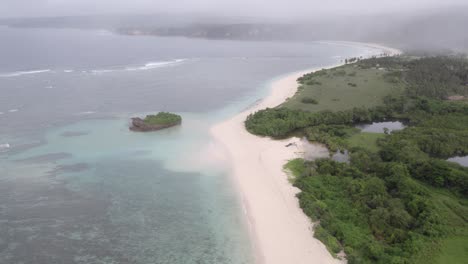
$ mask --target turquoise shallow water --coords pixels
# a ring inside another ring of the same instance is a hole
[[[245,109],[268,93],[270,82],[286,73],[336,63],[342,58],[375,52],[366,48],[310,43],[303,44],[281,43],[254,43],[158,38],[132,38],[79,31],[45,30],[31,31],[0,29],[13,50],[15,41],[31,40],[27,50],[14,50],[9,53],[41,53],[41,49],[52,45],[58,50],[47,57],[38,54],[33,68],[20,61],[0,64],[0,123],[9,125],[0,127],[0,223],[0,263],[166,263],[175,264],[198,263],[253,263],[252,247],[244,220],[243,210],[231,181],[226,161],[216,159],[219,150],[212,142],[209,132],[210,126]],[[183,126],[152,133],[136,133],[128,130],[129,117],[161,110],[175,111],[183,116]],[[84,54],[81,59],[67,53],[69,47]],[[23,74],[25,70],[42,69],[51,69],[47,72]],[[185,57],[184,62],[164,63]],[[5,59],[18,57],[3,54]]]
[[[51,251],[55,258],[80,263],[154,263],[252,263],[247,233],[242,231],[244,227],[240,208],[229,180],[220,166],[210,166],[202,169],[196,157],[203,154],[200,150],[208,144],[207,124],[197,116],[186,114],[183,126],[154,133],[136,133],[128,131],[128,119],[100,120],[88,120],[50,130],[45,137],[46,144],[10,156],[2,163],[9,181],[2,187],[15,189],[14,193],[3,197],[11,200],[3,212],[8,214],[7,230],[3,224],[2,242],[10,244],[9,239],[17,241],[18,247],[35,248],[32,244],[47,243],[46,247],[37,252],[18,252],[15,247],[10,249],[11,255],[2,254],[3,260],[28,259]],[[26,175],[19,184],[17,175]]]

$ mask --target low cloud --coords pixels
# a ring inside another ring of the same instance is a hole
[[[138,13],[193,13],[213,15],[247,16],[254,17],[287,18],[298,18],[305,19],[323,15],[340,15],[354,13],[399,12],[431,8],[440,8],[458,5],[468,5],[467,0],[378,0],[330,0],[326,1],[320,0],[175,0],[68,0],[0,0],[0,17],[41,16],[55,16],[123,13],[127,14]]]

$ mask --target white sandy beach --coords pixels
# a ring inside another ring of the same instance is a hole
[[[271,94],[254,107],[212,127],[212,134],[216,141],[224,146],[229,156],[233,175],[240,192],[242,201],[245,207],[251,235],[254,242],[257,263],[274,264],[313,264],[340,263],[344,262],[332,257],[323,244],[313,237],[312,224],[307,216],[300,209],[296,195],[299,190],[290,184],[282,166],[289,160],[301,156],[302,150],[300,139],[294,138],[279,141],[260,137],[248,133],[244,126],[244,121],[249,114],[268,107],[275,107],[294,95],[297,89],[297,78],[315,69],[295,73],[273,83],[271,89]],[[323,148],[316,147],[317,155],[323,155]],[[298,142],[297,146],[285,147],[290,142]]]

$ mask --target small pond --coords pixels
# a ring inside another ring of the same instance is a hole
[[[348,150],[344,150],[343,152],[338,151],[333,154],[331,158],[333,160],[337,162],[344,163],[349,163],[349,161],[350,159]]]
[[[355,127],[361,129],[362,132],[379,133],[384,133],[384,129],[387,128],[389,132],[401,130],[405,128],[405,125],[401,122],[397,121],[393,122],[394,121],[390,121],[386,122],[374,122],[371,124],[364,124],[358,125]]]
[[[327,158],[329,157],[329,153],[327,148],[323,145],[322,144],[314,143],[309,142],[306,138],[302,138],[301,141],[304,153],[304,159],[309,160],[314,160],[320,158]]]
[[[448,161],[457,163],[461,165],[461,166],[468,167],[468,156],[458,156],[450,158],[449,157]]]

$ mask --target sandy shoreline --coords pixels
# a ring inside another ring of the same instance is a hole
[[[284,140],[273,140],[252,135],[245,130],[244,121],[248,115],[262,109],[274,107],[282,103],[289,97],[293,96],[297,89],[297,78],[307,73],[324,68],[332,68],[342,64],[337,64],[326,67],[306,70],[292,74],[273,83],[270,95],[251,108],[239,114],[212,127],[211,132],[216,142],[224,146],[231,164],[231,170],[239,190],[242,202],[245,207],[257,263],[275,264],[328,263],[342,263],[343,261],[333,258],[322,243],[313,237],[312,223],[300,208],[296,196],[298,189],[294,187],[288,182],[286,174],[283,170],[283,166],[288,160],[302,156],[301,142],[297,137]],[[285,147],[288,143],[297,142],[297,146]],[[317,153],[324,151],[317,148]],[[393,49],[385,48],[385,52]]]
[[[337,44],[347,46],[354,46],[367,47],[381,50],[382,53],[386,53],[388,55],[393,56],[402,54],[402,51],[398,49],[390,47],[385,46],[381,44],[375,43],[360,42],[350,41],[318,41],[321,43]]]

